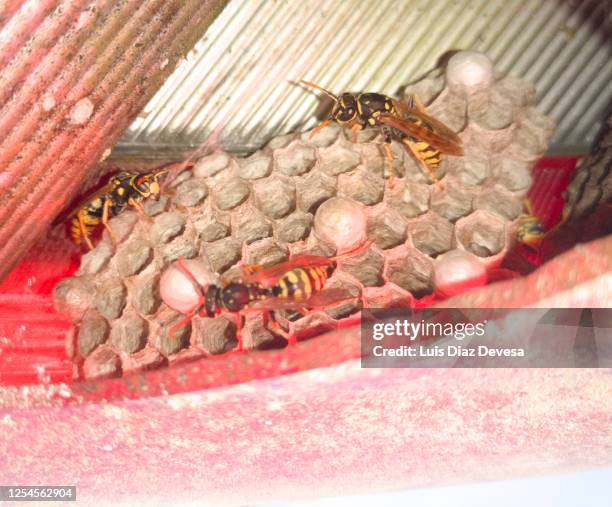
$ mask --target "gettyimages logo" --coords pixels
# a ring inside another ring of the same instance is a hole
[[[381,340],[386,336],[404,336],[413,341],[418,337],[425,338],[438,338],[451,336],[458,340],[462,340],[467,337],[480,336],[484,336],[486,321],[474,323],[466,323],[460,322],[456,323],[450,322],[443,323],[437,322],[430,322],[423,320],[416,322],[406,319],[390,322],[375,322],[372,327],[373,329],[373,334],[372,338],[377,341]]]
[[[612,367],[612,309],[430,309],[414,312],[408,309],[366,309],[362,313],[361,339],[362,367]]]

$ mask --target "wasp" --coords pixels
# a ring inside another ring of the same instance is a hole
[[[529,250],[537,253],[545,240],[567,221],[565,214],[558,223],[548,230],[544,226],[539,218],[535,214],[530,199],[524,199],[524,212],[519,216],[516,234],[517,241],[523,245]]]
[[[356,142],[358,131],[368,128],[378,128],[382,130],[384,138],[383,147],[391,169],[394,157],[390,147],[392,140],[396,140],[404,146],[435,183],[439,181],[435,173],[441,162],[442,154],[460,156],[464,154],[461,138],[448,127],[425,112],[425,108],[416,95],[412,95],[408,102],[399,101],[378,93],[362,93],[356,94],[345,92],[338,96],[311,82],[301,81],[304,85],[321,91],[333,100],[334,104],[329,118],[313,129],[310,135],[312,137],[323,128],[334,122],[344,127],[351,127],[352,141]],[[394,176],[390,171],[390,177]]]
[[[328,279],[335,270],[339,259],[355,255],[364,251],[373,244],[370,240],[358,248],[337,257],[328,257],[305,254],[293,258],[285,262],[269,267],[258,265],[241,265],[239,279],[230,282],[221,280],[220,285],[212,284],[206,286],[199,284],[182,259],[178,260],[178,266],[187,276],[198,296],[198,301],[194,308],[186,314],[184,318],[171,327],[171,334],[198,315],[213,318],[224,312],[235,314],[238,343],[238,350],[242,350],[241,330],[243,314],[254,311],[260,311],[274,324],[270,316],[270,310],[295,310],[304,315],[309,313],[306,308],[324,309],[327,301],[333,301],[329,306],[335,306],[345,301],[338,301],[337,293],[330,289],[326,291],[324,298],[320,297]],[[280,330],[276,324],[275,329]],[[292,341],[290,336],[287,341]]]
[[[533,214],[533,211],[529,201],[525,201],[525,211],[519,217],[516,236],[518,242],[533,250],[537,250],[548,233],[538,217]]]
[[[95,228],[101,224],[107,229],[113,245],[116,245],[117,241],[108,223],[109,217],[118,215],[129,205],[133,207],[146,216],[141,201],[152,196],[157,197],[160,193],[160,187],[159,178],[169,170],[159,169],[145,174],[123,171],[111,177],[107,184],[83,199],[65,219],[70,221],[70,234],[75,244],[79,245],[84,241],[91,251],[93,246],[90,236]]]

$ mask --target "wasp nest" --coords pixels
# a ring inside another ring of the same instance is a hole
[[[174,193],[144,204],[150,221],[130,209],[109,222],[120,243],[114,252],[105,236],[95,249],[84,255],[77,276],[62,281],[54,292],[58,307],[70,315],[78,327],[68,346],[81,375],[92,377],[109,376],[230,350],[237,344],[233,316],[222,315],[214,319],[198,317],[174,333],[167,332],[183,315],[169,308],[160,296],[160,276],[179,258],[191,259],[220,275],[242,263],[271,265],[306,251],[325,256],[352,249],[369,239],[374,242],[367,250],[340,263],[327,286],[339,288],[349,302],[296,319],[278,318],[288,331],[302,337],[334,328],[362,304],[372,307],[410,305],[413,300],[433,293],[437,258],[448,258],[447,252],[458,251],[485,268],[500,262],[507,250],[530,183],[532,164],[544,153],[552,128],[551,122],[533,108],[535,93],[531,86],[515,78],[494,79],[490,62],[480,54],[460,53],[451,59],[446,76],[436,74],[408,88],[407,93],[417,93],[431,114],[461,134],[465,150],[464,157],[444,156],[438,173],[443,185],[434,185],[403,147],[393,142],[395,182],[392,188],[384,179],[386,160],[376,130],[360,131],[358,143],[351,143],[350,133],[332,124],[310,139],[308,132],[276,138],[249,158],[237,158],[221,151],[205,157],[173,181]],[[247,315],[243,337],[248,348],[277,347],[279,341],[256,314]]]
[[[599,206],[604,206],[612,204],[612,116],[607,121],[603,134],[594,152],[579,165],[566,193],[566,202],[564,208],[564,215],[570,220],[577,220],[585,218]]]

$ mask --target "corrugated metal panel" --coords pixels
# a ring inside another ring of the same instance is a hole
[[[344,90],[372,90],[395,94],[402,85],[415,80],[434,68],[441,57],[450,50],[475,49],[489,54],[499,71],[532,80],[537,86],[541,110],[559,121],[552,152],[585,152],[595,137],[612,97],[612,48],[609,1],[589,0],[382,0],[368,2],[360,0],[232,0],[195,48],[179,66],[123,138],[114,154],[144,157],[181,154],[194,149],[208,138],[208,147],[220,141],[223,148],[239,152],[255,150],[274,135],[311,127],[317,122],[313,116],[318,104],[316,96],[290,82],[306,78],[336,92]]]

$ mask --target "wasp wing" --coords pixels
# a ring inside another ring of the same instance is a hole
[[[339,287],[330,287],[328,288],[324,288],[320,291],[311,295],[306,301],[305,307],[311,308],[335,306],[360,299],[360,294],[352,294],[346,289]]]
[[[400,118],[411,114],[428,122],[437,130],[438,130],[445,135],[456,136],[456,133],[447,126],[444,123],[428,114],[424,106],[418,97],[413,95],[408,101],[393,100],[395,108],[400,112]]]
[[[370,248],[374,241],[368,240],[362,245],[348,252],[331,257],[319,256],[311,254],[305,254],[299,255],[287,261],[268,267],[260,265],[241,265],[240,269],[242,273],[241,280],[246,283],[259,283],[263,286],[271,286],[286,273],[295,268],[321,266],[328,266],[339,260],[360,254]]]
[[[93,192],[92,192],[85,197],[76,205],[72,207],[70,212],[61,214],[53,221],[53,226],[72,219],[79,211],[97,198],[102,198],[111,192],[115,187],[111,177],[111,180],[103,186]]]
[[[411,109],[402,118],[393,115],[385,114],[381,114],[376,118],[379,122],[416,138],[429,144],[434,148],[445,154],[460,156],[464,154],[461,140],[457,134],[441,122],[415,109]],[[418,123],[428,124],[434,130],[430,130]]]
[[[265,267],[260,265],[243,265],[239,267],[242,273],[241,281],[245,283],[258,283],[265,287],[272,286],[284,275],[293,269],[302,267],[327,266],[334,262],[334,258],[305,254],[294,257],[295,258],[289,260],[269,267]]]
[[[274,297],[267,298],[253,302],[249,306],[249,308],[267,310],[289,310],[300,311],[304,309],[315,310],[335,306],[359,299],[359,295],[349,295],[346,290],[338,287],[325,288],[320,291],[313,294],[308,298],[304,299],[285,299]]]

